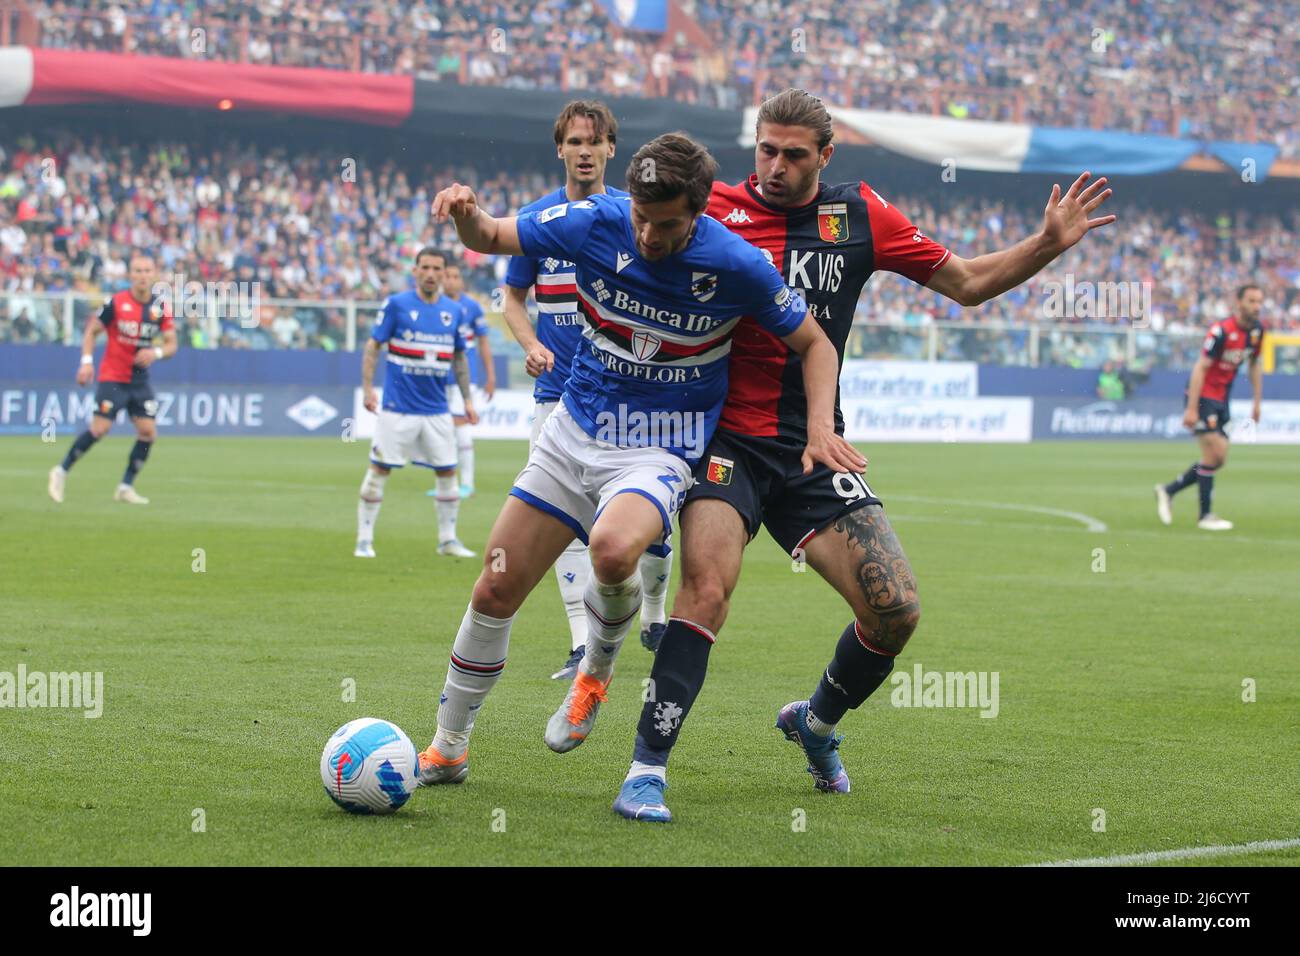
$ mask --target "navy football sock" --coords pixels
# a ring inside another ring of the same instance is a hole
[[[62,463],[62,468],[66,471],[70,470],[79,458],[83,455],[99,440],[88,428],[77,437]]]
[[[137,439],[130,454],[126,470],[123,476],[122,483],[128,485],[132,485],[136,476],[147,460],[153,441],[145,441]]]
[[[705,680],[708,658],[715,637],[706,630],[677,618],[670,618],[654,661],[650,676],[651,680],[639,723],[634,758],[637,762],[664,766],[686,718]]]
[[[832,726],[838,723],[847,711],[859,707],[884,681],[894,666],[894,658],[868,646],[862,638],[856,620],[845,629],[838,642],[834,656],[810,699],[809,713],[823,724]]]
[[[1218,467],[1206,465],[1199,465],[1197,469],[1197,477],[1199,488],[1200,517],[1204,517],[1212,511],[1211,507],[1214,477]]]
[[[1197,471],[1200,466],[1198,463],[1194,463],[1187,471],[1170,483],[1164,486],[1165,491],[1171,496],[1176,494],[1180,491],[1197,483]]]

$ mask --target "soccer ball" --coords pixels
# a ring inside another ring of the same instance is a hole
[[[360,718],[348,722],[331,736],[325,745],[320,764],[321,780],[326,792],[335,803],[349,812],[365,814],[385,814],[394,812],[406,803],[417,784],[418,758],[415,746],[402,730],[390,722],[376,718]]]

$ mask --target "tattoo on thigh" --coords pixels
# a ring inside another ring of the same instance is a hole
[[[916,581],[898,538],[879,504],[854,510],[833,523],[834,529],[847,535],[855,549],[854,559],[857,563],[855,574],[870,609],[876,616],[878,623],[870,639],[886,650],[900,651],[915,627],[919,611]]]

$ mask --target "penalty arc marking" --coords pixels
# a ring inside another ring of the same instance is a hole
[[[998,502],[965,500],[902,495],[890,495],[888,499],[920,503],[954,505],[964,507],[1026,512],[1065,518],[1081,523],[1089,532],[1104,532],[1108,530],[1106,523],[1096,518],[1082,513],[1043,506]]]

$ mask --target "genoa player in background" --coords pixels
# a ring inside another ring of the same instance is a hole
[[[1249,372],[1253,393],[1252,421],[1258,423],[1261,415],[1262,369],[1258,362],[1266,328],[1259,318],[1264,294],[1259,286],[1248,284],[1237,288],[1237,314],[1211,327],[1189,381],[1183,424],[1197,435],[1201,459],[1168,485],[1155,485],[1158,517],[1164,525],[1172,523],[1171,500],[1178,492],[1196,483],[1199,490],[1199,528],[1213,531],[1232,530],[1232,523],[1215,515],[1212,510],[1213,483],[1217,470],[1225,464],[1228,451],[1228,438],[1225,427],[1229,420],[1229,399],[1232,386],[1242,362],[1249,359]]]
[[[100,331],[106,331],[108,342],[99,370],[93,417],[88,429],[77,437],[61,464],[49,471],[48,492],[54,501],[62,504],[67,473],[84,453],[109,432],[119,410],[126,409],[136,427],[137,439],[131,450],[124,475],[114,494],[114,501],[144,505],[149,501],[134,490],[135,478],[149,456],[156,434],[155,418],[157,403],[149,379],[149,367],[156,361],[173,356],[178,348],[171,310],[153,291],[158,267],[149,253],[135,252],[129,262],[129,289],[117,293],[107,300],[98,316],[89,318],[83,338],[81,363],[76,376],[77,385],[85,387],[95,376],[93,351]],[[160,333],[164,344],[159,347],[152,342]]]
[[[665,822],[672,818],[663,801],[668,756],[705,678],[708,657],[739,577],[744,548],[764,525],[787,552],[811,566],[843,597],[854,613],[810,699],[789,703],[777,716],[777,728],[802,747],[817,790],[847,792],[850,784],[838,755],[837,724],[847,711],[859,707],[884,681],[918,623],[920,610],[914,574],[879,500],[861,475],[800,461],[809,418],[798,356],[766,331],[744,323],[737,330],[730,360],[730,384],[718,429],[698,464],[680,516],[682,583],[650,676],[655,695],[643,706],[631,767],[613,809],[631,819]],[[1055,185],[1045,211],[1042,231],[1011,248],[965,261],[925,236],[900,212],[861,180],[828,186],[818,179],[832,156],[832,117],[818,98],[791,88],[765,101],[757,115],[755,174],[736,187],[715,182],[707,213],[765,252],[791,287],[800,293],[842,359],[858,298],[872,272],[881,269],[898,273],[965,306],[976,306],[1026,281],[1094,229],[1114,221],[1114,216],[1088,219],[1110,194],[1104,178],[1088,185],[1085,171],[1063,196]],[[843,434],[843,419],[836,401],[835,426]]]

